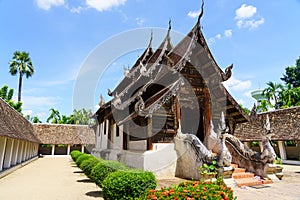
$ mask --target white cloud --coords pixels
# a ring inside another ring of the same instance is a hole
[[[144,24],[145,20],[142,18],[137,17],[136,19],[135,17],[135,20],[137,24],[137,25],[142,26]]]
[[[238,91],[242,91],[250,88],[252,84],[250,80],[242,81],[237,79],[233,77],[231,77],[228,81],[224,82],[224,86],[229,90]]]
[[[56,97],[38,96],[24,96],[22,99],[23,104],[25,108],[31,108],[42,107],[46,107],[48,108],[53,107],[61,101],[61,99],[60,97]]]
[[[217,34],[215,37],[218,39],[221,39],[222,35],[221,37],[221,34]]]
[[[257,9],[257,8],[251,5],[247,6],[248,5],[244,4],[234,12],[236,13],[235,19],[246,19],[250,18],[256,13]]]
[[[78,13],[82,13],[80,12],[85,9],[86,8],[84,8],[80,6],[76,7],[74,7],[70,9],[70,12],[80,14]]]
[[[33,112],[32,110],[22,110],[22,114],[23,112],[24,116],[29,115],[31,116]]]
[[[236,10],[236,14],[235,19],[237,20],[237,24],[238,28],[247,28],[250,30],[257,28],[265,22],[265,19],[261,17],[261,18],[256,17],[255,15],[257,11],[257,8],[251,5],[247,6],[246,4],[243,4],[241,7]]]
[[[232,30],[230,29],[224,31],[224,36],[227,37],[231,37],[232,35]]]
[[[242,99],[239,99],[238,98],[237,103],[240,104],[244,105],[245,103],[246,102]]]
[[[107,10],[111,9],[113,7],[117,7],[121,5],[124,5],[126,1],[127,0],[86,0],[86,4],[90,7],[94,8],[101,12]]]
[[[251,98],[252,97],[251,92],[252,94],[252,90],[250,91],[248,91],[244,93],[245,96]]]
[[[65,4],[65,1],[63,0],[37,0],[36,2],[38,7],[45,10],[49,10],[52,6],[61,6]]]
[[[215,43],[216,41],[214,37],[210,38],[208,40],[208,45],[211,45]]]
[[[195,18],[199,16],[200,15],[200,11],[189,11],[189,13],[187,15],[191,18]]]
[[[240,28],[247,28],[251,29],[249,30],[254,29],[263,24],[264,24],[265,21],[264,18],[262,18],[258,20],[245,20],[247,21],[240,20],[237,22],[237,26]]]

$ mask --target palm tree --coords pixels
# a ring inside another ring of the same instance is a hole
[[[267,95],[265,96],[267,97],[269,102],[271,101],[269,100],[274,100],[275,102],[275,108],[277,108],[278,104],[278,94],[282,91],[283,87],[281,84],[279,84],[269,81],[267,84],[268,87],[263,90],[263,95]]]
[[[28,78],[32,76],[34,72],[34,68],[31,60],[29,56],[29,53],[22,51],[18,51],[14,52],[13,58],[9,63],[10,70],[8,71],[12,74],[10,75],[16,75],[18,72],[19,76],[18,97],[18,102],[21,102],[21,96],[22,84],[22,80],[24,73],[26,76],[26,78]]]
[[[61,119],[60,112],[57,110],[53,108],[52,108],[48,110],[52,112],[51,113],[49,117],[47,118],[46,122],[48,122],[49,124],[50,120],[52,120],[51,123],[53,124],[57,124]]]

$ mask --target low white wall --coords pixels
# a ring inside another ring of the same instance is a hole
[[[128,144],[128,150],[135,150],[146,151],[147,149],[147,141],[145,140],[141,140],[139,141],[129,141]]]
[[[149,151],[135,150],[130,150],[106,149],[101,150],[99,149],[93,149],[92,153],[94,156],[109,160],[116,160],[120,161],[124,163],[128,166],[134,168],[139,168],[147,171],[151,171],[160,176],[169,177],[173,177],[175,174],[176,165],[177,159],[177,155],[173,143],[158,143],[153,145],[153,150]],[[140,143],[143,141],[136,141]],[[137,145],[139,143],[133,142]]]

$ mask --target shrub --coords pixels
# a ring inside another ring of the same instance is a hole
[[[94,157],[92,157],[88,158],[89,159],[83,161],[80,166],[80,167],[83,171],[87,177],[91,178],[91,172],[94,166],[98,164],[100,161],[100,160]]]
[[[147,172],[140,170],[122,170],[112,173],[106,177],[102,184],[103,186],[102,190],[104,199],[109,200],[114,200],[119,199],[117,200],[128,199],[138,199],[136,198],[144,199],[146,196],[148,191],[155,189],[157,185],[155,177],[152,172]]]
[[[233,191],[228,187],[226,185],[223,181],[217,180],[219,181],[214,182],[192,181],[183,182],[176,186],[172,186],[168,188],[163,188],[159,190],[150,190],[144,200],[161,199],[161,200],[170,199],[196,199],[219,200],[233,200],[237,198],[233,196]]]
[[[101,161],[93,168],[91,173],[90,176],[93,181],[100,187],[102,187],[102,183],[105,178],[111,173],[119,170],[123,170],[127,169],[127,166],[122,163],[116,161],[104,160],[102,161]]]
[[[92,155],[88,154],[84,154],[80,155],[76,160],[76,163],[79,168],[80,165],[83,161],[88,159],[92,157]]]
[[[72,158],[75,163],[77,159],[77,158],[83,154],[83,153],[77,150],[74,150],[70,153]]]

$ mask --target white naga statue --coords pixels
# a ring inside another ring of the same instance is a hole
[[[269,115],[266,115],[266,122],[264,125],[264,129],[266,129],[266,133],[264,134],[261,133],[262,141],[262,148],[260,156],[260,158],[263,162],[268,163],[272,163],[276,158],[276,154],[270,142],[271,140],[271,136],[275,135],[271,133],[270,132],[270,124]]]

